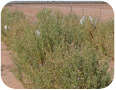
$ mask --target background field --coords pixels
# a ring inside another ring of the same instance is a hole
[[[74,13],[80,16],[90,16],[90,15],[97,18],[104,20],[108,20],[112,18],[113,20],[114,16],[113,9],[109,6],[111,5],[105,4],[14,4],[10,6],[5,6],[11,10],[16,10],[16,9],[24,12],[25,15],[30,18],[30,17],[33,18],[36,16],[37,12],[43,10],[41,9],[48,8],[54,10],[52,11],[56,11],[58,10],[62,13],[66,15],[70,13]]]

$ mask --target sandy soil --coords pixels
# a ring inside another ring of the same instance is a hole
[[[25,15],[30,18],[34,19],[37,13],[38,12],[45,8],[52,9],[54,11],[58,11],[58,10],[65,15],[71,13],[71,12],[77,14],[78,16],[82,16],[82,15],[86,16],[90,16],[91,15],[93,17],[99,18],[103,20],[107,20],[113,18],[114,18],[114,14],[113,10],[110,5],[106,4],[15,4],[11,6],[5,6],[11,10],[16,10],[16,9],[21,11],[24,12]],[[72,5],[72,9],[71,11],[71,7]]]
[[[11,71],[12,67],[13,67],[13,63],[11,59],[10,54],[12,52],[9,51],[4,43],[1,43],[1,76],[2,80],[6,86],[11,87],[9,88],[20,89],[24,89],[24,87],[23,86],[13,74]]]

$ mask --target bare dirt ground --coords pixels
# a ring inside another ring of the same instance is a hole
[[[13,63],[11,59],[10,54],[12,52],[9,51],[4,43],[1,43],[1,76],[2,80],[6,86],[11,87],[9,88],[20,89],[24,89],[24,87],[23,86],[13,74],[11,71],[12,67],[13,67]]]
[[[80,16],[85,15],[83,16],[88,16],[90,15],[94,17],[99,18],[103,20],[108,20],[112,18],[113,20],[114,16],[114,13],[111,7],[107,4],[103,5],[105,4],[99,4],[101,5],[95,4],[73,4],[72,7],[72,11],[71,10],[70,4],[18,4],[10,6],[5,6],[5,7],[10,9],[11,10],[19,10],[23,12],[24,12],[24,14],[28,17],[26,18],[34,19],[32,20],[36,19],[35,17],[37,13],[38,12],[45,8],[52,9],[54,12],[58,10],[65,15],[66,15],[72,12]],[[1,43],[1,57],[2,63],[1,61],[2,66],[1,75],[3,82],[8,86],[12,88],[15,88],[20,89],[24,88],[21,83],[17,80],[11,71],[13,63],[10,56],[10,51],[6,49],[8,48],[6,46],[4,43]],[[114,68],[114,61],[112,61],[110,65],[110,69],[113,68]]]
[[[15,4],[11,6],[5,6],[11,10],[16,10],[16,9],[21,11],[24,12],[24,13],[27,17],[32,18],[34,19],[37,13],[38,12],[45,8],[47,8],[53,10],[54,12],[59,10],[59,11],[65,15],[69,14],[70,13],[74,13],[78,15],[79,16],[84,16],[82,15],[86,16],[90,16],[104,20],[107,20],[112,18],[112,19],[114,18],[114,14],[113,10],[110,5],[106,4]]]

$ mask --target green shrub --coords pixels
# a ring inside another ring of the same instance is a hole
[[[16,40],[16,36],[22,32],[24,30],[22,30],[24,26],[26,23],[24,20],[25,20],[25,18],[23,14],[24,13],[18,12],[20,11],[15,11],[11,12],[6,8],[2,10],[1,17],[1,22],[2,20],[1,26],[2,40],[2,41],[6,43],[6,45],[8,45],[9,46],[10,44],[11,46],[14,41],[15,38]],[[8,29],[5,29],[5,25],[6,27]]]
[[[9,21],[5,23],[4,19],[2,19],[2,35],[4,39],[5,37],[7,41],[9,40],[11,49],[14,51],[14,56],[13,58],[16,68],[17,75],[19,79],[24,85],[27,88],[64,88],[69,88],[67,89],[74,88],[80,88],[82,89],[87,88],[91,89],[92,88],[103,88],[107,86],[111,83],[111,76],[109,71],[108,73],[108,67],[109,67],[108,63],[114,58],[113,52],[114,48],[114,36],[113,32],[114,28],[114,22],[112,21],[103,22],[98,20],[96,26],[95,23],[96,19],[95,19],[91,22],[88,18],[88,17],[85,18],[85,22],[81,25],[80,22],[80,18],[75,15],[69,15],[65,16],[58,12],[54,13],[52,11],[45,9],[38,13],[37,16],[38,22],[34,22],[32,25],[32,22],[23,17],[23,15],[19,13],[14,15],[14,12],[10,12],[12,16],[6,16],[6,21]],[[8,24],[8,22],[10,22],[8,18],[11,18],[15,16],[20,16],[19,21],[15,20],[11,23],[8,25],[13,26],[13,24],[15,28],[11,28],[10,32],[5,32],[7,36],[4,35],[4,25]],[[8,37],[13,36],[12,39]],[[3,14],[4,16],[5,12],[4,10]],[[37,34],[37,31],[41,33]]]

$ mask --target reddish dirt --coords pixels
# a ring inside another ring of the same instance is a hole
[[[11,87],[9,88],[20,89],[24,89],[23,84],[22,86],[21,82],[18,81],[18,80],[11,71],[13,66],[13,63],[11,59],[10,54],[11,53],[7,48],[5,44],[1,42],[1,76],[2,80],[6,86]]]
[[[52,9],[54,11],[58,11],[58,10],[65,15],[71,13],[71,9],[70,5],[72,5],[72,13],[74,13],[80,16],[84,15],[85,16],[90,16],[90,15],[94,17],[99,18],[103,20],[107,20],[113,18],[114,18],[114,14],[113,9],[109,6],[111,5],[105,4],[15,4],[11,6],[5,6],[11,10],[16,10],[16,9],[21,11],[24,12],[24,13],[27,17],[32,18],[34,19],[37,13],[38,12],[45,8]]]
[[[112,71],[113,73],[110,74],[112,74],[111,79],[113,82],[114,76],[114,60],[112,60],[109,65],[109,67],[108,71]]]

